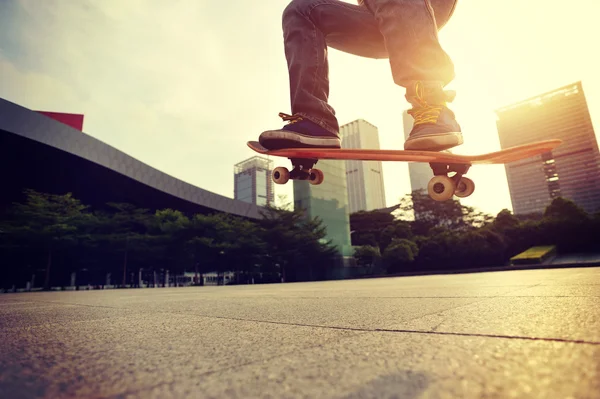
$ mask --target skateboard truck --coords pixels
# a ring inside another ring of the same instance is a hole
[[[313,167],[319,161],[316,159],[290,158],[293,168],[290,172],[286,167],[276,167],[273,171],[272,177],[275,183],[280,184],[286,184],[290,179],[295,180],[308,180],[310,184],[317,185],[322,183],[324,179],[324,173],[320,170]]]
[[[315,164],[319,161],[315,159],[290,158],[293,168],[290,172],[290,179],[303,180],[308,180],[310,176],[310,172]]]
[[[467,163],[450,163],[430,162],[430,166],[433,172],[434,176],[429,182],[428,187],[428,192],[431,198],[437,201],[444,201],[449,199],[454,195],[460,198],[467,197],[473,193],[475,188],[474,182],[470,179],[464,176],[472,165]],[[448,176],[449,173],[455,173],[451,176]]]

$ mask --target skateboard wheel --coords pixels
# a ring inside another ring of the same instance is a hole
[[[429,195],[433,200],[438,201],[445,201],[449,199],[454,195],[456,187],[453,181],[450,177],[441,175],[439,176],[434,176],[429,182],[428,187],[428,191]]]
[[[272,177],[273,181],[277,184],[284,184],[288,182],[290,178],[290,173],[287,168],[283,167],[277,167],[273,170],[272,175]]]
[[[322,183],[324,180],[324,175],[322,171],[318,169],[311,169],[309,176],[309,183],[314,185],[318,185]]]
[[[462,177],[457,186],[454,194],[458,197],[463,198],[470,196],[474,191],[475,190],[475,186],[474,182],[470,179],[465,177]]]

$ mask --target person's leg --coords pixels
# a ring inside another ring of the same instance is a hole
[[[441,46],[438,39],[438,25],[436,19],[436,10],[439,14],[441,24],[445,23],[454,9],[456,0],[364,0],[366,6],[373,14],[384,38],[395,83],[406,88],[406,99],[414,106],[409,112],[414,118],[414,126],[409,138],[405,144],[405,149],[416,150],[443,150],[462,144],[463,140],[460,127],[452,111],[447,108],[446,103],[452,101],[453,95],[442,90],[454,77],[454,65]]]
[[[366,7],[373,13],[388,50],[390,63],[395,84],[408,88],[414,81],[440,81],[444,87],[454,78],[454,67],[452,61],[442,48],[438,39],[438,29],[435,16],[435,12],[429,0],[365,0]]]
[[[259,139],[262,145],[270,149],[290,147],[329,147],[338,148],[342,145],[338,135],[339,128],[334,109],[328,104],[329,90],[327,48],[329,46],[356,55],[373,58],[387,58],[387,52],[376,20],[366,7],[347,3],[337,0],[292,0],[283,13],[283,27],[285,51],[289,72],[291,109],[293,115],[279,114],[283,119],[289,123],[281,129],[263,132]]]
[[[304,147],[341,147],[338,133],[339,127],[333,108],[328,104],[329,86],[328,77],[327,46],[360,56],[375,58],[387,58],[389,54],[394,81],[407,89],[406,97],[413,106],[410,112],[416,120],[409,139],[405,145],[405,149],[427,150],[439,150],[452,147],[462,143],[462,136],[453,114],[444,104],[452,99],[441,89],[454,75],[452,63],[437,42],[437,29],[446,23],[454,10],[456,0],[365,0],[367,7],[354,5],[336,0],[292,0],[283,13],[283,26],[286,56],[289,68],[292,115],[280,114],[284,120],[290,123],[281,129],[263,132],[258,140],[267,148]],[[417,45],[425,48],[415,50]]]

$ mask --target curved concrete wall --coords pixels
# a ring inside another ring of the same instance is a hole
[[[257,206],[222,196],[192,185],[164,173],[143,163],[111,146],[100,141],[78,130],[72,128],[43,115],[10,102],[4,99],[0,99],[0,129],[53,147],[90,161],[156,189],[168,194],[215,210],[252,218],[261,218]]]

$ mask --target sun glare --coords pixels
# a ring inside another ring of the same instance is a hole
[[[457,97],[449,107],[455,112],[464,134],[465,143],[453,152],[464,154],[478,154],[500,150],[500,145],[496,125],[496,109],[557,88],[581,80],[596,130],[600,124],[600,80],[595,72],[600,68],[600,62],[590,48],[594,47],[591,29],[594,25],[593,16],[600,14],[600,2],[589,0],[579,0],[564,7],[561,3],[536,0],[526,2],[511,0],[492,4],[485,1],[459,0],[454,16],[439,34],[442,45],[455,64],[456,78],[447,88],[457,91]],[[397,149],[403,146],[402,112],[410,106],[404,99],[404,90],[394,85],[387,60],[370,60],[330,50],[331,101],[342,124],[358,118],[364,118],[378,127],[381,148]],[[495,213],[511,206],[503,165],[473,168],[469,173],[479,184],[475,194],[462,202]],[[408,169],[405,164],[385,163],[387,203],[397,203],[398,198],[409,192]]]

